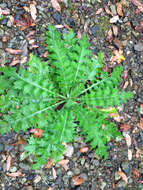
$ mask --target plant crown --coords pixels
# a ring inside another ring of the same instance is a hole
[[[77,134],[77,127],[79,128],[81,133],[84,137],[86,142],[89,142],[91,149],[95,149],[95,152],[101,157],[107,157],[107,143],[110,139],[121,135],[117,130],[113,122],[108,121],[109,113],[114,111],[114,106],[118,106],[123,103],[132,96],[130,92],[120,91],[118,89],[118,84],[121,79],[122,67],[115,67],[112,73],[110,74],[101,70],[103,66],[102,61],[102,55],[100,52],[97,58],[92,57],[90,46],[84,34],[81,40],[77,38],[72,30],[68,33],[64,33],[61,38],[60,33],[56,31],[55,27],[50,24],[46,33],[46,39],[48,54],[48,62],[43,62],[32,53],[26,67],[20,67],[19,69],[5,66],[0,68],[0,114],[0,134],[8,133],[12,129],[17,133],[20,131],[26,131],[33,128],[42,130],[42,136],[35,138],[31,135],[25,148],[28,155],[33,154],[35,158],[33,168],[35,169],[39,169],[41,165],[45,165],[47,161],[47,157],[53,159],[55,162],[59,160],[65,148],[64,147],[63,143],[68,143],[73,141]]]

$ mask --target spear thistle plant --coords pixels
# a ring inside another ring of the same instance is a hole
[[[13,67],[9,67],[5,66],[0,68],[0,114],[0,134],[8,133],[12,129],[17,133],[20,131],[26,131],[32,128],[43,133],[36,138],[36,136],[31,135],[25,148],[25,150],[28,154],[33,154],[35,158],[33,168],[38,169],[47,162],[48,157],[55,161],[59,160],[64,150],[63,142],[68,143],[73,141],[76,135],[76,127],[80,128],[81,133],[84,137],[86,142],[90,142],[90,147],[95,150],[96,154],[102,157],[107,157],[107,148],[106,144],[110,139],[121,135],[116,128],[113,122],[108,121],[109,113],[114,111],[114,106],[118,106],[123,103],[132,96],[130,92],[120,91],[118,89],[118,84],[121,79],[122,67],[115,67],[112,73],[110,74],[101,70],[103,66],[101,53],[98,54],[98,58],[92,57],[87,38],[83,35],[81,40],[77,39],[73,31],[60,35],[53,26],[49,25],[48,31],[46,33],[46,39],[48,54],[48,63],[42,61],[32,53],[26,67],[21,67],[17,69]]]

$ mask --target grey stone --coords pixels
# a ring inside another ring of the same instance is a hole
[[[2,144],[0,144],[0,152],[3,152],[4,150],[4,145]]]
[[[74,170],[74,174],[76,175],[80,174],[80,169],[76,168]]]
[[[1,3],[0,6],[3,10],[4,9],[7,7],[6,3]]]
[[[31,168],[28,164],[20,163],[19,166],[21,169],[26,170],[31,170]]]
[[[135,45],[134,46],[134,50],[139,51],[143,51],[143,43],[140,42]]]
[[[130,176],[129,175],[131,171],[131,168],[128,162],[122,162],[121,166],[124,171],[126,174],[126,175]]]
[[[11,27],[12,25],[10,20],[8,20],[7,23],[7,27]]]

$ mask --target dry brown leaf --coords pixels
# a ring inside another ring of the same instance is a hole
[[[132,173],[132,177],[135,178],[139,178],[140,177],[140,173],[138,169],[136,168],[134,168],[131,173]]]
[[[140,11],[143,12],[143,4],[141,3],[137,0],[130,0],[133,4],[137,6]]]
[[[1,9],[2,16],[3,15],[9,15],[10,14],[10,10],[8,9],[4,9],[6,10]]]
[[[95,14],[98,15],[102,13],[103,12],[103,8],[99,8],[96,12]]]
[[[63,25],[55,25],[55,28],[60,29],[64,27]]]
[[[13,177],[18,177],[22,175],[23,174],[19,171],[12,173],[7,173],[8,176]]]
[[[34,30],[30,31],[26,36],[26,38],[28,38],[35,34],[36,31]]]
[[[14,24],[15,21],[13,16],[11,14],[9,17],[11,25],[15,25]]]
[[[74,176],[72,179],[75,186],[81,185],[84,181],[83,178],[80,177],[80,175],[76,175],[78,176]]]
[[[141,118],[140,121],[141,122],[137,124],[138,127],[143,130],[143,118]]]
[[[0,6],[0,18],[2,15],[2,10]]]
[[[124,56],[122,55],[123,51],[119,49],[120,50],[113,50],[113,54],[115,55],[111,57],[111,63],[116,62],[119,64],[123,61],[125,60]]]
[[[123,86],[123,89],[126,89],[129,84],[129,83],[130,82],[126,81]]]
[[[107,6],[105,8],[106,13],[111,16],[113,17],[114,16],[112,12],[111,12]]]
[[[4,36],[6,35],[2,36],[2,42],[7,42],[7,40],[8,40],[6,36]]]
[[[15,56],[10,64],[10,66],[14,66],[19,63],[20,63],[21,60],[18,58],[16,57]]]
[[[126,132],[130,129],[130,125],[128,124],[121,124],[120,126],[120,130]]]
[[[61,8],[57,0],[51,0],[51,3],[54,9],[60,12],[61,10]]]
[[[143,104],[141,104],[140,107],[140,114],[143,114]]]
[[[122,177],[122,178],[127,184],[128,180],[128,179],[125,173],[121,171],[118,171],[118,175]]]
[[[37,15],[36,17],[37,12],[36,7],[34,4],[30,4],[30,10],[31,16],[33,20],[37,20],[36,19]]]
[[[35,23],[32,17],[30,16],[32,15],[25,15],[27,14],[23,15],[25,14],[21,15],[20,20],[16,20],[15,19],[16,25],[21,27],[21,30],[24,30],[32,26],[35,26]]]
[[[128,70],[124,70],[123,75],[123,79],[126,80],[128,75]]]
[[[131,138],[127,133],[125,136],[126,143],[128,148],[131,146]]]
[[[20,54],[24,51],[18,49],[6,48],[5,50],[9,53],[15,55]]]
[[[11,169],[12,161],[12,157],[9,155],[6,162],[6,171],[9,171],[10,167]]]
[[[81,40],[82,36],[79,28],[77,35],[77,38]]]
[[[118,27],[115,25],[112,26],[114,36],[116,36],[117,38],[118,32]]]
[[[89,147],[82,147],[81,149],[80,147],[80,152],[83,153],[84,153],[89,151]]]
[[[128,159],[129,161],[132,160],[132,150],[128,149]]]
[[[64,27],[68,30],[70,30],[70,27],[66,24],[64,22]]]
[[[53,166],[52,169],[52,173],[54,180],[57,178],[56,171]]]
[[[40,182],[41,180],[41,176],[39,175],[37,175],[34,180],[34,184],[35,182],[36,184]]]
[[[120,1],[117,6],[117,12],[119,16],[123,16],[122,3],[122,1]]]
[[[30,132],[33,133],[34,133],[33,136],[35,138],[40,137],[41,139],[43,130],[42,129],[34,128],[35,129],[31,129]]]
[[[112,36],[113,32],[112,34],[112,29],[110,29],[107,34],[107,41],[111,42],[113,38],[113,34]]]
[[[21,145],[25,144],[25,140],[20,136],[18,136],[18,140],[17,144]]]
[[[66,172],[68,170],[68,166],[67,165],[69,162],[69,160],[61,160],[57,163],[62,166],[65,170]]]
[[[84,25],[84,32],[86,32],[88,27],[88,24],[86,22]]]
[[[48,163],[47,161],[45,168],[50,168],[53,163],[52,159],[48,159]]]

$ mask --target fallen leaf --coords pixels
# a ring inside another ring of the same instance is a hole
[[[15,25],[14,24],[15,21],[13,16],[11,14],[9,17],[11,25]]]
[[[123,15],[122,5],[122,1],[120,1],[117,6],[117,11],[118,15],[122,17]]]
[[[143,130],[143,118],[141,118],[140,121],[141,122],[137,124],[138,127]]]
[[[16,25],[21,27],[21,30],[24,30],[32,26],[35,26],[35,23],[32,17],[30,16],[32,15],[21,15],[20,20],[15,20],[16,24]]]
[[[16,57],[15,56],[12,60],[12,63],[11,61],[10,66],[14,66],[19,63],[20,63],[21,60]]]
[[[36,184],[40,182],[41,180],[41,176],[39,175],[37,175],[34,180],[34,184],[35,182]]]
[[[79,28],[77,35],[77,38],[81,40],[82,36]]]
[[[84,25],[84,32],[86,33],[88,25],[86,22]]]
[[[2,15],[2,10],[0,6],[0,18]]]
[[[104,8],[99,8],[96,12],[95,14],[98,15],[102,13],[103,9]]]
[[[45,168],[50,168],[53,163],[52,159],[48,159],[48,163],[47,161]]]
[[[111,58],[111,63],[116,62],[119,64],[120,63],[125,60],[124,56],[122,55],[123,51],[119,49],[120,50],[113,50],[114,57],[113,55]]]
[[[15,55],[20,54],[24,51],[18,49],[6,48],[5,50],[9,53]]]
[[[128,148],[131,146],[131,138],[127,133],[125,136],[126,143]]]
[[[83,153],[84,153],[89,151],[89,147],[82,147],[81,149],[80,147],[80,152]]]
[[[132,172],[132,177],[135,178],[139,178],[140,177],[140,173],[138,169],[136,168],[132,169],[132,170],[131,174]]]
[[[112,34],[112,29],[110,29],[107,34],[107,41],[111,42],[113,38],[113,34],[112,36],[113,32]]]
[[[69,160],[61,160],[57,163],[62,166],[65,170],[66,172],[68,170],[68,166],[67,165],[69,162]]]
[[[75,186],[81,185],[84,181],[83,178],[80,177],[80,175],[76,175],[78,176],[74,176],[72,179]]]
[[[143,12],[143,4],[141,3],[137,0],[130,0],[133,4],[137,6],[140,11]]]
[[[118,171],[118,175],[122,177],[122,178],[127,184],[128,180],[128,179],[125,173],[121,171]]]
[[[21,145],[25,144],[25,140],[20,136],[19,135],[17,144]]]
[[[30,4],[30,10],[31,16],[33,20],[37,20],[36,19],[37,15],[36,17],[37,12],[36,8],[34,4]]]
[[[64,22],[64,26],[69,32],[70,28],[67,24],[65,24]]]
[[[117,15],[115,16],[114,16],[110,19],[110,23],[113,24],[113,23],[117,23],[118,19],[119,21],[119,16]]]
[[[9,15],[10,14],[10,10],[8,9],[4,9],[6,10],[1,9],[2,16],[3,15]]]
[[[124,70],[123,73],[123,79],[126,80],[127,79],[128,71],[129,70]]]
[[[52,169],[52,173],[54,180],[57,178],[56,171],[53,166]]]
[[[131,161],[132,159],[132,152],[129,148],[128,150],[128,160]]]
[[[4,34],[4,36],[2,36],[2,42],[7,42],[7,38]]]
[[[63,25],[55,25],[55,28],[60,29],[64,27]]]
[[[34,35],[36,31],[34,30],[30,31],[26,36],[26,38],[28,38]]]
[[[19,171],[12,173],[7,173],[8,176],[13,177],[18,177],[22,175],[23,174]]]
[[[130,125],[128,124],[121,124],[120,126],[120,130],[126,132],[130,129]]]
[[[123,46],[123,41],[122,43],[119,39],[115,38],[114,37],[113,44],[114,46],[121,50]]]
[[[60,12],[61,10],[61,8],[57,0],[51,0],[51,3],[54,9]]]
[[[115,25],[112,26],[114,36],[117,36],[118,34],[118,27]]]
[[[11,169],[12,161],[12,157],[9,155],[6,162],[6,171],[9,171],[10,167]]]
[[[40,137],[41,139],[42,135],[42,132],[44,132],[40,129],[36,128],[32,129],[29,131],[32,133],[34,133],[33,136],[35,138]]]
[[[126,89],[129,84],[129,83],[130,82],[126,81],[123,86],[123,89]]]
[[[107,14],[113,17],[114,16],[112,12],[111,12],[107,6],[105,6],[105,10]]]
[[[140,107],[140,114],[143,114],[143,104],[141,104]]]

